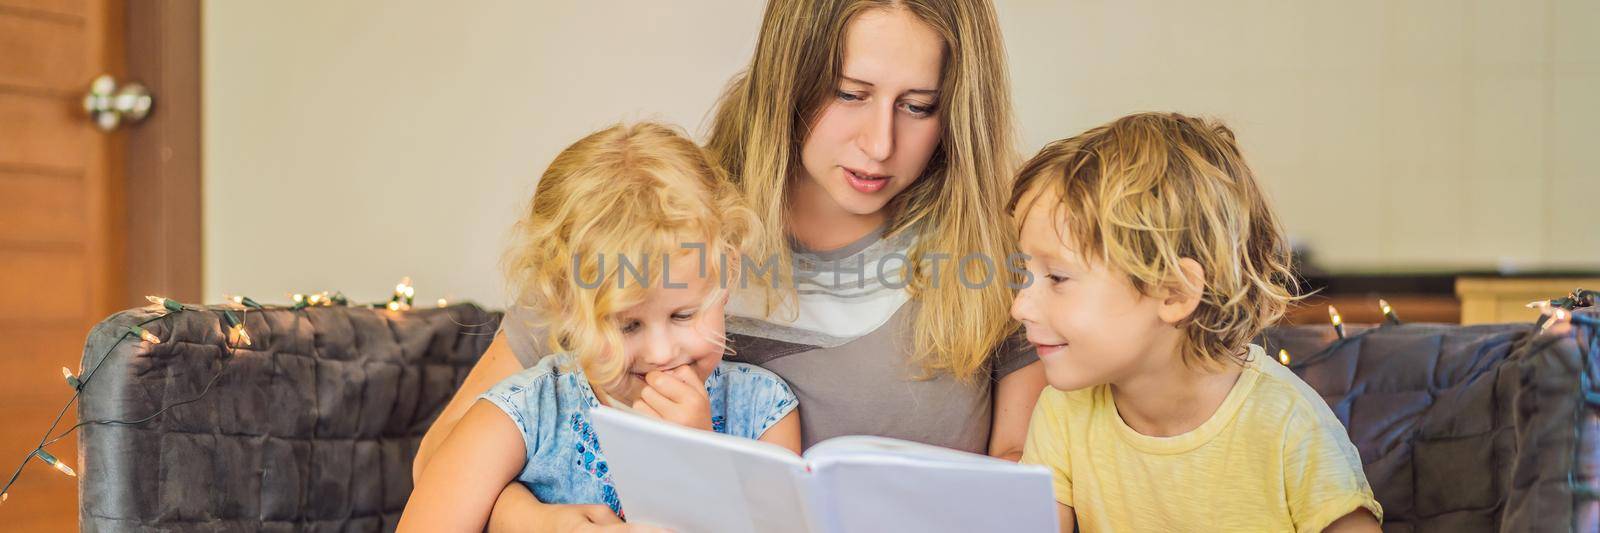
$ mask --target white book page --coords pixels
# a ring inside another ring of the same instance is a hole
[[[1059,530],[1050,474],[1038,465],[1021,465],[1004,460],[916,443],[873,437],[843,437],[820,443],[806,452],[812,468],[815,508],[826,512],[820,518],[827,531],[933,532],[999,531],[1053,533]]]
[[[814,445],[805,452],[805,458],[813,462],[848,457],[872,457],[895,458],[911,461],[924,460],[938,463],[1001,464],[1015,464],[1005,460],[921,443],[890,438],[871,436],[844,436],[829,439]]]
[[[661,526],[682,532],[814,532],[807,516],[806,465],[789,450],[767,443],[683,427],[614,408],[601,406],[590,410],[589,417],[596,432],[614,484],[629,522]]]

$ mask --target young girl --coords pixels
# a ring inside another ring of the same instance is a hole
[[[610,128],[587,136],[560,153],[538,184],[530,213],[517,225],[519,241],[508,256],[508,274],[524,305],[534,309],[554,354],[483,393],[423,470],[398,527],[402,531],[483,531],[501,494],[514,479],[544,503],[516,520],[520,527],[564,532],[593,524],[619,523],[623,511],[587,414],[596,405],[623,405],[680,425],[762,440],[798,451],[800,438],[796,398],[780,378],[755,366],[722,362],[725,345],[723,309],[730,277],[718,255],[736,258],[754,219],[702,149],[667,127],[647,123]]]

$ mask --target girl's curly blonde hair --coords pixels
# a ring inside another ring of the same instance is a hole
[[[722,297],[737,269],[739,254],[756,221],[711,155],[673,128],[652,122],[612,126],[582,138],[558,154],[538,182],[529,208],[513,229],[513,242],[504,259],[505,273],[518,305],[531,309],[539,327],[544,327],[551,352],[572,352],[590,380],[607,385],[621,378],[629,362],[608,348],[622,346],[621,332],[612,317],[644,300],[649,287],[662,286],[663,265],[672,258],[703,253],[701,265],[713,288],[702,304],[709,307]]]
[[[1238,148],[1233,132],[1219,123],[1172,113],[1145,113],[1130,115],[1071,138],[1050,143],[1025,165],[1016,181],[1009,207],[1017,221],[1026,219],[1026,212],[1017,212],[1022,197],[1039,187],[1057,194],[1068,232],[1084,257],[1105,262],[1109,268],[1126,274],[1141,294],[1150,295],[1155,288],[1172,283],[1187,284],[1178,263],[1184,258],[1194,259],[1204,270],[1203,287],[1186,287],[1202,294],[1201,302],[1184,324],[1183,353],[1187,361],[1242,361],[1246,344],[1266,327],[1280,319],[1294,300],[1289,250],[1278,219]]]

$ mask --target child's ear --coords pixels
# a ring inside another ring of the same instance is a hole
[[[1178,264],[1181,280],[1174,280],[1162,287],[1158,316],[1165,323],[1176,324],[1188,318],[1197,308],[1203,297],[1205,274],[1203,267],[1196,261],[1190,258],[1181,258]]]

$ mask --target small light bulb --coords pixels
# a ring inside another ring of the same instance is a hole
[[[1280,349],[1278,356],[1280,363],[1287,366],[1290,362],[1290,356],[1289,352],[1285,349]]]
[[[229,327],[228,334],[229,344],[236,347],[247,347],[252,345],[252,340],[242,324],[237,324]]]
[[[406,286],[404,292],[405,296],[408,298],[414,298],[414,287],[410,286]]]
[[[1346,338],[1346,330],[1342,322],[1342,318],[1334,306],[1330,305],[1328,307],[1328,311],[1331,323],[1337,337],[1337,338],[1342,339]]]
[[[306,295],[297,293],[292,295],[292,300],[297,304],[306,302]]]
[[[66,367],[62,367],[61,370],[63,377],[70,380],[74,377],[73,373]]]
[[[1570,312],[1563,308],[1559,307],[1555,307],[1549,317],[1540,328],[1541,333],[1546,331],[1561,322],[1567,321],[1571,317]]]
[[[442,298],[441,298],[437,300],[437,306],[441,308],[447,307],[448,303],[446,299]]]
[[[170,312],[179,312],[185,310],[183,304],[169,298],[151,295],[146,297],[147,300],[155,304],[162,306]]]
[[[1402,324],[1402,322],[1394,311],[1394,310],[1390,303],[1383,299],[1378,299],[1380,307],[1385,320],[1387,323],[1398,326]]]
[[[153,344],[161,344],[161,339],[149,331],[139,326],[130,326],[130,329],[139,337],[146,342]]]
[[[65,474],[73,477],[77,476],[76,472],[71,468],[49,453],[41,449],[37,452],[41,459],[51,466]]]
[[[401,308],[399,302],[392,301],[387,304],[387,309],[391,311],[397,311]]]

